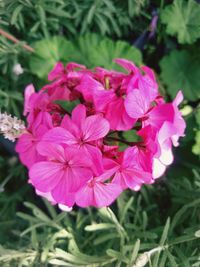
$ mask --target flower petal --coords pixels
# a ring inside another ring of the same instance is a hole
[[[52,191],[52,195],[55,200],[60,204],[67,205],[68,207],[72,207],[74,205],[75,201],[75,194],[73,192],[69,192],[68,189],[68,181],[67,179],[63,177],[59,182],[54,188]]]
[[[81,128],[81,127],[86,117],[86,109],[84,105],[80,104],[75,108],[73,109],[72,114],[72,121],[77,125],[80,130]]]
[[[51,81],[61,76],[64,72],[64,67],[62,63],[60,62],[56,63],[56,64],[53,69],[48,75],[48,80]]]
[[[59,182],[62,178],[64,173],[63,172],[62,170],[63,164],[54,162],[48,162],[44,161],[35,164],[32,166],[29,172],[29,175],[31,183],[35,186],[36,189],[42,192],[50,192]]]
[[[125,102],[125,108],[127,112],[130,117],[136,119],[140,118],[145,115],[145,114],[148,110],[150,106],[150,102],[138,89],[134,89],[133,91],[128,94],[126,99]]]
[[[43,136],[42,141],[55,143],[66,144],[70,145],[75,144],[77,143],[76,139],[72,133],[71,133],[67,130],[61,127],[56,127],[50,130]]]
[[[109,124],[107,120],[101,117],[101,115],[93,115],[88,117],[87,117],[84,124],[82,128],[84,140],[85,141],[89,142],[90,141],[94,141],[104,137],[109,131]]]
[[[76,204],[81,207],[84,207],[95,206],[94,193],[93,188],[87,185],[84,186],[77,192],[75,196]]]
[[[95,206],[99,208],[101,207],[105,207],[110,205],[119,195],[122,192],[120,186],[116,185],[118,184],[110,183],[109,184],[99,183],[97,182],[94,188],[94,192]]]
[[[120,58],[117,58],[113,60],[115,61],[115,62],[120,65],[125,69],[129,71],[129,72],[134,71],[132,72],[137,72],[138,70],[138,69],[134,63],[128,60]]]
[[[24,94],[24,100],[25,98],[24,105],[24,109],[23,114],[25,117],[30,110],[30,103],[29,99],[30,101],[30,97],[34,92],[35,94],[35,89],[33,85],[34,84],[28,84],[30,85],[26,86]]]
[[[53,143],[48,143],[48,144],[45,142],[39,142],[37,146],[37,150],[39,154],[45,156],[49,159],[57,160],[58,161],[62,163],[63,162],[65,162],[65,155],[63,147],[57,144]]]

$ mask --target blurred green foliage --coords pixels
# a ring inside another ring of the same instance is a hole
[[[175,96],[178,90],[182,89],[185,99],[182,105],[182,111],[187,123],[186,136],[182,140],[179,148],[175,150],[175,161],[164,176],[154,185],[146,186],[138,193],[126,191],[110,209],[76,209],[69,213],[61,212],[36,195],[28,184],[26,171],[19,163],[15,155],[11,155],[12,146],[0,138],[0,266],[86,266],[171,267],[175,266],[186,267],[200,267],[200,163],[200,108],[199,104],[200,94],[200,60],[199,55],[200,33],[199,1],[191,0],[153,1],[145,0],[88,0],[84,1],[62,0],[2,0],[0,4],[0,27],[21,41],[17,44],[0,35],[0,109],[21,117],[23,104],[23,91],[26,84],[33,83],[38,90],[46,82],[48,73],[58,59],[64,63],[72,60],[92,68],[98,65],[110,68],[117,68],[112,59],[116,57],[122,57],[132,60],[138,65],[146,64],[155,69],[162,93],[169,100]],[[13,68],[19,63],[24,71],[19,76]],[[24,42],[33,47],[36,51],[32,53],[23,48]],[[138,48],[134,47],[132,43],[137,44]]]

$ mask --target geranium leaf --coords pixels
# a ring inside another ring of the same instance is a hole
[[[60,61],[64,61],[64,62],[68,61],[68,56],[74,53],[73,47],[70,41],[69,41],[64,38],[59,36],[56,36],[51,38],[42,40],[37,42],[34,44],[34,48],[36,52],[31,56],[30,64],[30,68],[32,72],[32,73],[36,74],[39,78],[46,79],[47,79],[47,75],[49,71],[53,68],[56,62]]]
[[[191,52],[193,51],[187,51],[185,50],[179,51],[176,50],[167,55],[163,58],[160,63],[161,69],[161,77],[163,81],[167,87],[167,90],[171,97],[175,97],[180,88],[183,92],[185,98],[191,101],[197,101],[200,97],[200,64],[199,59],[196,55]]]
[[[99,66],[111,69],[119,70],[123,70],[121,67],[114,63],[113,58],[124,58],[133,61],[136,65],[140,65],[142,62],[142,56],[140,51],[136,48],[123,41],[114,41],[108,38],[103,38],[99,35],[89,33],[73,41],[69,41],[61,37],[56,36],[52,38],[43,40],[36,42],[34,46],[35,52],[30,59],[30,68],[32,73],[36,74],[39,78],[46,79],[49,71],[52,69],[56,62],[60,61],[64,63],[64,64],[71,61],[86,65],[88,67],[92,68],[96,66]]]
[[[140,51],[135,47],[131,45],[124,41],[114,41],[108,38],[102,38],[98,35],[89,33],[84,36],[79,38],[75,44],[77,48],[77,53],[75,56],[80,63],[85,64],[89,67],[101,66],[109,69],[122,70],[121,67],[114,63],[113,58],[124,58],[133,61],[137,65],[142,64],[142,55]]]
[[[166,24],[166,32],[171,35],[173,36],[177,36],[178,40],[178,42],[182,44],[186,43],[190,44],[196,41],[200,36],[200,5],[196,2],[193,0],[186,1],[184,0],[176,0],[172,3],[174,4],[169,5],[165,8],[161,14],[161,19],[162,23]]]

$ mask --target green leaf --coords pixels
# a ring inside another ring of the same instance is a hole
[[[126,141],[131,142],[137,142],[141,141],[141,137],[137,135],[137,134],[136,130],[131,130],[123,132],[123,136]]]
[[[196,53],[193,54],[192,52],[184,50],[180,51],[174,50],[170,54],[165,56],[160,62],[161,70],[161,77],[163,81],[167,86],[167,90],[171,97],[174,98],[178,90],[182,90],[185,98],[191,101],[199,100],[200,96],[200,62],[198,57]]]
[[[175,257],[167,250],[166,249],[166,253],[168,257],[169,261],[171,267],[178,267],[177,263],[176,262]]]
[[[10,21],[11,25],[15,25],[17,20],[18,15],[19,15],[23,8],[23,5],[18,5],[20,6],[17,6],[13,13]]]
[[[162,246],[165,244],[165,243],[168,236],[168,234],[170,226],[170,219],[169,216],[164,227],[160,241],[159,243],[161,247]],[[158,266],[158,262],[160,254],[160,251],[158,251],[155,256],[153,260],[153,266]]]
[[[99,66],[104,67],[110,69],[122,70],[121,67],[114,63],[113,59],[118,58],[123,58],[128,59],[135,62],[135,64],[140,65],[142,62],[142,56],[140,51],[136,48],[123,41],[114,41],[108,38],[103,38],[96,34],[89,33],[84,36],[78,38],[74,44],[76,46],[77,52],[74,56],[75,61],[84,64],[88,67],[94,67]]]
[[[132,266],[136,259],[137,258],[140,247],[140,241],[138,238],[137,241],[135,243],[133,251],[131,255],[130,262],[130,266]]]
[[[169,34],[173,36],[177,36],[178,40],[179,43],[183,44],[187,43],[190,44],[195,42],[200,36],[200,5],[193,0],[186,1],[184,0],[175,0],[172,4],[166,7],[161,14],[161,21],[167,26],[166,31]]]
[[[39,78],[46,79],[49,71],[51,70],[58,61],[65,63],[72,61],[85,65],[90,68],[98,66],[104,67],[110,69],[120,70],[124,70],[113,61],[116,58],[124,58],[133,61],[138,65],[142,64],[142,56],[140,51],[136,48],[123,41],[114,41],[108,38],[103,38],[99,35],[89,33],[84,36],[82,36],[72,42],[67,40],[62,37],[55,37],[36,42],[34,46],[35,52],[30,59],[30,68],[32,73],[36,74]]]
[[[103,235],[103,233],[101,233],[101,235],[99,237],[95,238],[94,243],[94,245],[98,245],[102,243],[108,242],[110,240],[119,239],[119,237],[118,233],[109,233],[105,232],[107,233]]]
[[[32,211],[35,216],[36,217],[42,221],[43,222],[51,222],[50,218],[46,215],[43,211],[33,204],[28,202],[24,202],[24,205],[32,210]]]
[[[54,102],[62,107],[62,108],[71,113],[71,112],[73,109],[78,103],[78,101],[74,101],[70,102],[63,100],[57,100]]]
[[[31,56],[30,61],[30,68],[32,72],[40,78],[45,79],[47,79],[47,75],[49,71],[51,71],[54,66],[58,61],[65,62],[69,61],[69,55],[73,54],[74,52],[71,42],[62,37],[56,36],[51,38],[42,40],[35,43],[34,45],[35,53]]]
[[[160,240],[160,244],[161,246],[164,245],[165,242],[167,238],[169,230],[170,224],[170,218],[168,218],[165,225],[162,235]]]
[[[114,224],[106,223],[101,223],[99,224],[95,224],[86,226],[85,229],[87,231],[92,231],[105,230],[109,230],[116,227],[115,226]]]

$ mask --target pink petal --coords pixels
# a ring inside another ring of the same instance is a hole
[[[119,195],[122,192],[120,187],[116,184],[112,183],[106,184],[100,183],[96,183],[96,185],[94,188],[94,192],[95,206],[99,208],[101,207],[105,207],[110,205]]]
[[[134,63],[130,61],[125,59],[118,58],[113,60],[115,61],[115,62],[120,65],[125,69],[129,71],[129,72],[134,71],[132,72],[137,72],[138,70],[138,69]]]
[[[89,185],[85,186],[77,192],[76,197],[76,204],[82,207],[94,206],[99,208],[102,207],[108,206],[118,197],[121,192],[121,188],[116,184],[105,184],[97,182],[96,183],[94,179],[94,184],[93,186]]]
[[[49,162],[43,161],[45,162],[40,162],[33,165],[30,170],[29,172],[29,176],[32,184],[36,187],[36,189],[42,192],[50,192],[59,182],[62,178],[64,174],[62,168],[63,168],[63,164],[55,162]]]
[[[76,193],[75,198],[76,204],[81,207],[84,207],[95,206],[94,193],[93,188],[87,185],[84,186]]]
[[[44,157],[38,154],[36,148],[36,146],[32,144],[30,144],[29,150],[28,148],[25,152],[19,153],[19,157],[21,161],[26,167],[30,169],[32,165],[39,161],[44,160]]]
[[[111,181],[115,184],[116,184],[121,187],[121,190],[125,190],[127,187],[127,185],[126,185],[123,173],[119,171],[117,171],[114,176],[113,180]]]
[[[99,90],[95,91],[94,98],[95,109],[100,112],[105,110],[108,104],[117,99],[115,94],[113,90],[111,89],[109,90]]]
[[[57,204],[55,200],[53,198],[50,192],[42,192],[36,189],[36,194],[45,198],[50,202],[51,202],[52,206],[53,205]]]
[[[37,151],[36,150],[37,141],[34,138],[34,136],[28,133],[26,134],[21,135],[17,142],[17,144],[15,148],[19,155],[21,162],[28,168],[29,168],[35,163],[40,160],[43,160],[44,158],[43,156],[39,155]]]
[[[27,151],[33,143],[34,139],[34,136],[30,133],[25,133],[27,134],[22,134],[18,140],[15,148],[16,152],[18,152],[18,153]]]
[[[91,162],[89,157],[88,159],[88,154],[86,153],[87,151],[81,147],[80,148],[76,146],[67,146],[65,149],[65,157],[67,161],[70,161],[71,165],[81,167],[86,167],[84,168],[90,167],[92,163]],[[81,158],[80,156],[81,154]]]
[[[174,119],[174,109],[172,104],[168,103],[169,104],[163,104],[159,105],[156,107],[151,110],[153,111],[150,111],[148,115],[149,115],[149,119],[145,121],[144,122],[145,126],[147,124],[149,124],[157,129],[159,129],[165,121],[168,121],[173,123]]]
[[[37,146],[37,150],[39,154],[45,156],[49,159],[54,160],[56,160],[60,162],[64,162],[66,161],[65,158],[64,148],[61,146],[57,144],[53,143],[48,143],[41,141],[43,142],[39,142]]]
[[[158,88],[158,84],[157,84],[154,72],[149,68],[147,66],[143,66],[141,69],[145,72],[145,75],[140,77],[142,78],[140,80],[139,78],[138,84],[140,89],[145,96],[151,101],[152,101],[159,95]]]
[[[69,71],[74,71],[74,69],[86,69],[86,67],[84,65],[76,63],[77,62],[71,62],[66,65],[66,70]]]
[[[101,117],[101,115],[93,115],[88,117],[87,117],[83,125],[82,129],[84,141],[86,142],[94,141],[104,137],[109,131],[109,124],[107,120]]]
[[[30,97],[34,92],[35,94],[35,89],[33,85],[32,84],[28,84],[30,85],[26,86],[24,94],[24,100],[25,98],[24,104],[24,108],[23,115],[26,116],[29,111],[30,113],[30,103],[29,99],[30,101]]]
[[[124,179],[127,186],[132,189],[135,190],[135,186],[140,185],[144,183],[152,183],[152,175],[150,173],[142,171],[142,170],[134,168],[135,169],[131,169],[131,168],[124,171],[123,174]]]
[[[108,180],[114,175],[118,168],[117,165],[116,167],[109,170],[105,170],[101,175],[96,178],[97,181],[100,182],[104,182]]]
[[[73,192],[69,192],[68,187],[68,179],[67,181],[66,177],[63,177],[55,187],[53,188],[52,193],[53,198],[59,203],[62,204],[66,205],[70,207],[72,207],[74,205],[75,201],[75,194]]]
[[[80,149],[81,154],[83,155],[85,154],[87,158],[87,162],[89,158],[90,162],[91,160],[91,167],[95,175],[98,175],[103,172],[103,165],[102,154],[100,150],[96,147],[88,144],[84,144]]]
[[[77,125],[80,130],[81,128],[81,127],[85,120],[86,116],[86,109],[84,105],[80,104],[77,106],[75,106],[77,107],[73,109],[72,114],[72,121]]]
[[[55,79],[60,77],[63,73],[64,71],[64,67],[62,63],[60,62],[56,63],[56,64],[53,69],[48,75],[48,80],[51,81]]]
[[[110,101],[110,102],[106,110],[105,116],[107,120],[108,120],[110,124],[110,128],[113,130],[120,130],[118,131],[128,130],[132,128],[135,122],[135,119],[131,118],[127,113],[125,109],[124,102],[123,98],[117,98],[114,100]]]
[[[139,180],[134,177],[133,178],[134,173],[130,173],[130,175],[127,171],[127,173],[124,173],[123,176],[124,182],[128,188],[133,189],[131,190],[138,191],[141,187],[142,182],[139,178]]]
[[[77,143],[76,138],[68,131],[61,127],[56,127],[50,130],[43,136],[42,141],[56,143],[61,143],[70,145],[75,144]]]
[[[52,118],[50,114],[47,112],[42,111],[40,112],[39,112],[37,116],[32,125],[32,130],[35,134],[37,132],[38,128],[42,125],[44,126],[46,130],[53,128]],[[44,134],[39,134],[37,135],[41,137]]]
[[[123,160],[123,167],[133,166],[137,166],[137,156],[138,158],[137,149],[134,147],[130,147],[128,148],[124,151]]]
[[[153,160],[153,174],[152,174],[154,179],[156,179],[163,175],[166,169],[166,165],[163,164],[159,159],[155,158]]]
[[[140,118],[145,115],[145,114],[148,110],[150,106],[150,102],[148,100],[138,89],[134,89],[133,91],[128,94],[126,99],[125,102],[125,108],[127,112],[130,117],[136,119]]]
[[[104,89],[104,88],[101,83],[100,83],[94,79],[90,76],[88,75],[84,75],[81,80],[81,82],[79,86],[78,85],[77,90],[81,92],[82,93],[85,100],[91,102],[93,101],[93,98],[96,92],[99,91],[103,91]]]
[[[65,115],[63,118],[63,119],[61,123],[61,127],[71,132],[73,134],[71,135],[78,136],[79,136],[79,133],[80,131],[75,123],[73,122],[69,116],[70,115]]]
[[[69,184],[69,188],[70,192],[75,192],[81,188],[90,178],[91,180],[92,174],[92,173],[88,168],[84,166],[85,167],[75,167],[71,168],[71,174],[69,176],[69,181],[68,179]]]
[[[178,91],[178,92],[173,102],[176,106],[179,106],[180,104],[183,100],[183,96],[182,91]]]

